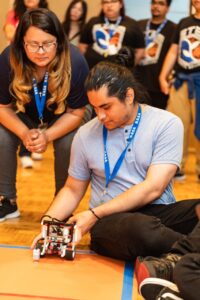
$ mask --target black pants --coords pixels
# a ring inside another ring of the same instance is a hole
[[[176,265],[174,271],[174,281],[177,285],[184,300],[199,300],[200,298],[200,253],[190,253],[185,255],[181,258],[181,259]]]
[[[164,93],[157,91],[159,92],[149,91],[148,89],[149,99],[150,103],[149,104],[155,107],[162,109],[166,109],[169,96],[164,94]]]
[[[200,200],[185,200],[167,205],[148,205],[136,212],[131,212],[119,213],[103,218],[97,222],[91,231],[91,249],[102,255],[108,256],[114,258],[124,260],[135,260],[137,256],[159,256],[170,251],[175,242],[183,238],[192,231],[198,222],[198,219],[195,212],[195,206],[200,203]]]
[[[175,243],[172,248],[172,252],[174,252],[183,255],[183,256],[180,260],[176,265],[174,269],[173,276],[173,280],[177,285],[184,300],[200,300],[200,220],[189,236],[184,237]]]

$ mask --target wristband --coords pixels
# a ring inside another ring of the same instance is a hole
[[[89,208],[89,209],[95,217],[99,220],[101,219],[94,211],[92,208]]]

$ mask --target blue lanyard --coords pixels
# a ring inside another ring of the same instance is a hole
[[[145,36],[145,43],[147,47],[148,45],[148,44],[154,41],[155,41],[155,40],[158,35],[162,30],[167,22],[167,19],[164,19],[164,20],[157,29],[153,37],[149,38],[148,34],[149,34],[150,29],[150,25],[151,21],[149,19],[146,25]]]
[[[37,109],[39,118],[42,124],[43,122],[43,114],[46,101],[47,90],[48,84],[48,72],[46,72],[44,78],[42,89],[42,96],[40,97],[37,85],[37,82],[35,78],[32,79],[34,95]]]
[[[122,18],[123,17],[119,16],[115,24],[110,23],[107,17],[104,17],[105,24],[108,30],[110,38],[112,38],[114,35],[116,31],[116,30],[120,23],[122,19]],[[110,27],[113,26],[113,28]]]
[[[125,148],[119,157],[114,167],[112,174],[110,172],[110,166],[109,161],[106,144],[107,142],[108,129],[104,126],[103,127],[103,133],[104,151],[104,167],[106,179],[106,188],[107,188],[109,184],[117,174],[125,157],[126,152],[135,135],[140,122],[142,112],[141,111],[141,107],[139,104],[137,115],[135,120],[133,124],[127,141],[129,141],[128,142]]]

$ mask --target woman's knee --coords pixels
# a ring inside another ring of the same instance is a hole
[[[0,125],[0,140],[1,148],[17,147],[19,143],[19,140],[17,136],[4,127],[5,126]]]
[[[54,141],[53,145],[54,145],[55,154],[56,153],[69,153],[71,148],[71,146],[74,136],[76,132],[76,130],[73,131],[58,139]]]

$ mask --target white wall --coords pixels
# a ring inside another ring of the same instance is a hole
[[[129,15],[138,20],[139,19],[146,18],[150,17],[150,6],[151,0],[125,0],[126,12]],[[190,0],[172,0],[172,4],[170,8],[170,13],[168,14],[168,18],[174,20],[176,23],[181,18],[189,14],[189,6]],[[12,5],[12,0],[7,1],[5,0],[0,0],[0,53],[4,49],[7,44],[4,36],[3,29],[3,25],[5,21],[6,14],[8,10]],[[51,11],[52,9],[56,13],[62,21],[64,16],[65,11],[71,0],[48,0]],[[97,15],[100,11],[101,4],[101,0],[86,0],[88,4],[88,19],[92,16]]]
[[[126,14],[132,17],[137,20],[150,17],[150,8],[151,0],[125,0],[126,12]],[[168,15],[168,18],[177,23],[180,19],[189,15],[190,0],[172,0],[172,1]]]

